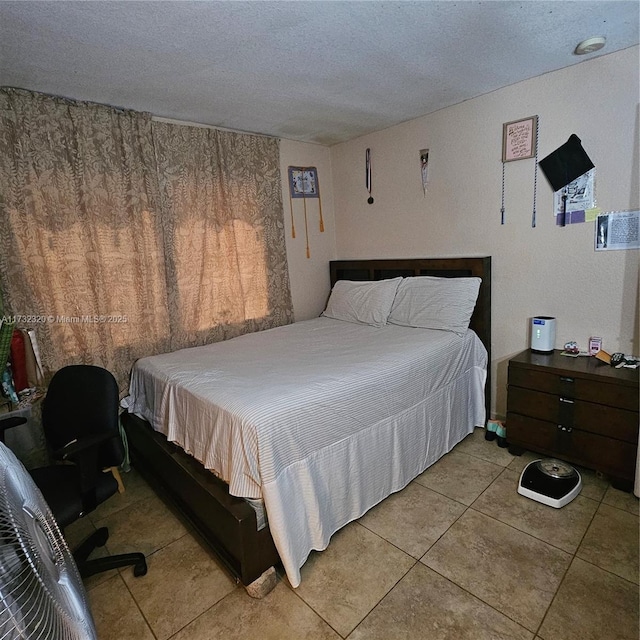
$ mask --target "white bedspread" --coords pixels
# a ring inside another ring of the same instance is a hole
[[[228,483],[231,495],[264,500],[271,532],[291,584],[298,587],[301,568],[311,550],[325,549],[333,533],[392,493],[398,491],[485,420],[484,395],[487,361],[486,349],[471,330],[462,338],[450,332],[387,325],[377,328],[322,317],[209,345],[141,359],[135,364],[126,405]]]

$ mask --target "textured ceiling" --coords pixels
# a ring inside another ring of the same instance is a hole
[[[639,43],[639,1],[502,0],[485,2],[424,0],[419,2],[355,1],[210,1],[16,2],[0,1],[0,84],[147,111],[158,116],[324,144],[340,142],[432,112],[517,82]],[[577,57],[573,52],[577,42],[594,35],[605,35],[608,46],[596,53]]]

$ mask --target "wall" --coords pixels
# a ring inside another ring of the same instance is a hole
[[[585,349],[590,335],[602,336],[604,350],[638,354],[638,250],[594,252],[594,222],[555,227],[552,190],[542,172],[538,172],[537,227],[531,228],[535,159],[506,163],[506,222],[501,226],[502,123],[539,115],[539,159],[565,142],[572,133],[577,134],[596,167],[596,199],[603,211],[637,209],[639,205],[639,156],[638,145],[639,47],[633,47],[529,80],[397,126],[331,148],[336,226],[337,258],[492,256],[493,276],[492,324],[493,414],[501,418],[506,412],[506,371],[508,358],[529,346],[530,318],[536,315],[557,316],[556,348],[561,348],[566,341],[575,340]],[[374,204],[368,206],[364,180],[365,148],[371,148]],[[430,149],[428,193],[424,197],[420,180],[419,149]]]
[[[317,317],[325,307],[330,288],[329,261],[335,258],[335,228],[331,171],[330,148],[319,145],[282,139],[280,145],[281,171],[283,186],[283,200],[288,264],[295,320],[299,321]],[[292,204],[296,234],[296,238],[292,237],[291,209],[288,186],[288,166],[313,166],[317,168],[324,226],[324,232],[320,232],[318,200],[308,199],[306,203],[310,254],[307,259],[306,248],[304,205],[301,199],[294,200]]]

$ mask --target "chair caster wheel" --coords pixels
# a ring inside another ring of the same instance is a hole
[[[97,547],[101,547],[105,545],[109,537],[109,532],[106,527],[102,527],[96,530],[95,535],[94,542]]]
[[[142,562],[137,563],[134,567],[133,572],[135,577],[141,577],[147,574],[147,565],[145,560],[140,561]]]

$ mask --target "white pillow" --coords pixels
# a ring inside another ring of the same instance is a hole
[[[357,281],[339,280],[333,286],[327,306],[322,315],[331,318],[370,325],[379,327],[386,324],[398,286],[402,279],[398,278],[376,281]]]
[[[479,291],[481,279],[476,277],[454,278],[422,276],[404,278],[398,288],[388,321],[392,324],[413,327],[446,330],[462,335],[467,331]]]

